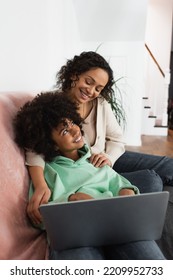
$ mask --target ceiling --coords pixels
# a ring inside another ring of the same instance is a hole
[[[108,41],[139,41],[144,40],[145,34],[145,27],[147,8],[147,4],[148,0],[73,0],[74,6],[75,11],[78,24],[80,37],[82,41],[101,41],[99,42]]]

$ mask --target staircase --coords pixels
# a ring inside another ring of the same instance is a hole
[[[146,80],[145,84],[146,84],[145,97],[142,98],[142,125],[141,134],[144,135],[163,136],[167,136],[168,134],[168,95],[170,80],[170,69],[167,68],[163,70],[160,65],[158,61],[150,49],[147,44],[145,44],[147,59],[146,76]]]
[[[149,98],[147,97],[143,97],[142,100],[142,113],[143,111],[142,120],[142,129],[141,134],[144,135],[148,135],[163,136],[167,136],[168,132],[168,126],[166,126],[162,125],[162,120],[158,119],[157,116],[153,115],[151,106],[147,105],[149,104]]]

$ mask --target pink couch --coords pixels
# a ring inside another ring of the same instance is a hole
[[[29,178],[24,160],[24,154],[14,142],[14,136],[12,122],[13,117],[19,108],[28,100],[33,98],[35,94],[23,93],[0,93],[0,260],[26,260],[47,259],[48,255],[48,250],[45,233],[33,228],[26,214],[26,208],[28,201],[28,194]],[[172,247],[173,241],[173,214],[173,196],[172,187],[168,187],[164,189],[170,191],[170,200],[167,213],[165,225],[162,238],[158,242],[167,259],[173,259]]]
[[[48,251],[45,233],[33,228],[26,214],[26,208],[28,201],[28,194],[29,178],[24,161],[24,154],[14,142],[14,136],[12,124],[12,118],[21,105],[34,96],[28,93],[0,93],[0,260],[16,260],[43,259],[47,258]]]

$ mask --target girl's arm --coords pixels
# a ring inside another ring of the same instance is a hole
[[[73,194],[71,194],[68,199],[68,201],[73,201],[84,200],[93,199],[93,197],[87,194],[79,192]]]
[[[120,197],[121,196],[130,195],[135,195],[135,191],[132,189],[121,189],[119,192]]]

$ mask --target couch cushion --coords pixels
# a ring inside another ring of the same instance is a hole
[[[26,208],[28,201],[28,189],[29,177],[24,162],[24,153],[17,146],[14,141],[14,136],[12,124],[12,120],[19,107],[34,96],[27,93],[0,93],[0,171],[0,237],[0,259],[45,259],[47,250],[47,245],[45,233],[34,228],[32,226],[26,214]]]

